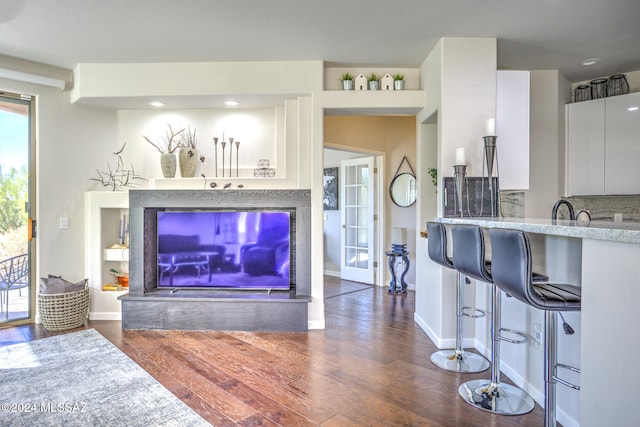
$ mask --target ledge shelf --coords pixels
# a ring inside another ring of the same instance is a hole
[[[103,261],[129,262],[129,252],[128,248],[109,248],[104,250],[103,257]]]
[[[416,115],[424,108],[425,100],[424,90],[379,91],[355,91],[329,90],[322,92],[322,104],[327,115],[354,114],[360,114],[364,111],[381,115],[386,114],[397,114]]]

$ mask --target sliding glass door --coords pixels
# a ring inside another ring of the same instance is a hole
[[[30,279],[31,253],[30,247],[31,236],[30,202],[31,140],[32,102],[29,96],[13,95],[0,92],[0,325],[24,322],[33,319],[34,297]]]

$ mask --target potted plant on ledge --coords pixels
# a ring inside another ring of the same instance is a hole
[[[177,139],[185,129],[184,128],[178,131],[174,131],[170,124],[167,124],[169,129],[166,133],[163,143],[155,143],[147,137],[143,135],[144,139],[157,149],[161,155],[161,167],[164,178],[171,178],[175,177],[177,162],[175,152],[177,149],[181,148],[181,143]]]
[[[379,81],[380,77],[376,74],[375,73],[371,73],[368,77],[368,86],[369,90],[376,91],[374,90],[379,90]]]
[[[349,73],[346,73],[342,74],[341,79],[343,90],[353,90],[353,75]]]
[[[404,80],[404,75],[398,73],[393,76],[394,82],[394,90],[404,90],[405,81]]]

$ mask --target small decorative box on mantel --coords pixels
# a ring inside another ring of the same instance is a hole
[[[360,91],[367,90],[367,86],[368,82],[366,76],[363,75],[365,74],[360,73],[355,77],[354,81],[355,85],[355,89]]]
[[[390,90],[394,90],[394,79],[390,74],[386,74],[380,79],[381,89],[382,90],[388,91]]]

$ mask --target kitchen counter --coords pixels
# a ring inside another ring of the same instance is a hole
[[[517,229],[531,233],[568,237],[640,244],[640,223],[630,222],[582,221],[541,219],[537,218],[477,218],[469,217],[465,218],[453,217],[438,218],[437,221],[447,224],[474,224],[484,228],[510,228]]]
[[[640,382],[640,374],[637,368],[640,357],[640,340],[634,326],[639,322],[640,291],[640,223],[626,222],[592,222],[578,223],[574,221],[525,218],[438,218],[437,221],[447,224],[473,224],[486,228],[512,228],[538,234],[537,239],[542,238],[547,269],[546,273],[553,280],[563,281],[561,272],[567,265],[564,260],[566,255],[578,260],[577,276],[582,289],[582,309],[580,315],[580,350],[579,363],[580,373],[579,410],[579,425],[599,427],[605,425],[628,426],[637,425],[637,412],[633,404],[633,398],[637,393],[636,385]],[[558,338],[563,342],[563,334]],[[559,385],[558,390],[566,388]]]

